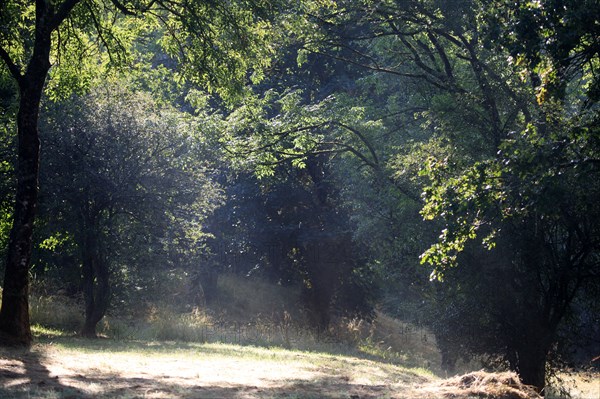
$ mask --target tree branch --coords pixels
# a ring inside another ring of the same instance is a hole
[[[351,153],[361,160],[366,165],[370,167],[375,170],[379,170],[379,165],[370,160],[358,150],[348,144],[335,141],[329,142],[321,142],[320,145],[327,145],[340,148],[347,152]]]
[[[373,164],[378,166],[379,164],[379,160],[374,148],[371,144],[361,132],[356,129],[344,124],[344,123],[334,121],[333,123],[347,130],[348,130],[357,136],[365,145],[368,149],[371,154],[373,160]]]
[[[414,73],[407,73],[387,68],[376,66],[378,65],[370,65],[364,64],[354,60],[344,57],[338,56],[324,52],[318,51],[313,51],[313,53],[325,56],[339,61],[346,62],[353,65],[370,70],[389,74],[403,77],[421,79],[438,88],[444,90],[448,88],[439,83],[434,81],[427,75],[423,73],[422,74]]]
[[[136,12],[129,9],[123,4],[120,1],[116,0],[111,0],[111,1],[116,8],[124,14],[127,15],[131,16],[135,16],[137,15]]]
[[[61,3],[49,24],[50,31],[56,30],[59,26],[69,15],[73,9],[81,0],[66,0],[62,3]]]
[[[4,62],[12,76],[14,77],[17,82],[19,82],[23,76],[21,71],[18,66],[14,63],[10,56],[2,46],[0,46],[0,57]]]

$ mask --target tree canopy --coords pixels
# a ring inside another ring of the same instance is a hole
[[[3,138],[0,191],[17,205],[1,202],[0,234],[13,225],[8,243],[0,328],[3,339],[30,343],[27,298],[31,248],[65,247],[83,278],[73,277],[75,290],[83,291],[89,324],[83,333],[90,336],[108,308],[109,275],[117,275],[130,284],[143,285],[142,263],[152,274],[161,275],[161,263],[202,278],[225,271],[261,276],[302,291],[302,304],[315,328],[326,331],[334,317],[371,317],[376,306],[409,320],[423,322],[435,332],[444,367],[451,370],[458,356],[481,355],[516,370],[525,383],[544,388],[547,361],[556,348],[574,337],[568,324],[589,314],[600,283],[600,127],[599,122],[600,8],[595,0],[543,0],[532,2],[465,0],[299,1],[292,4],[264,1],[38,1],[34,4],[6,0],[0,7],[0,92]],[[40,237],[34,236],[40,136],[43,144],[39,227]],[[44,103],[42,131],[38,132],[39,103]]]

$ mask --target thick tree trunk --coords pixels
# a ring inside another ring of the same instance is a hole
[[[32,235],[38,199],[38,178],[40,145],[38,127],[40,101],[45,81],[50,65],[48,58],[50,43],[48,37],[46,53],[35,53],[27,72],[19,81],[20,102],[17,117],[18,143],[17,185],[13,223],[10,235],[4,280],[4,286],[0,316],[0,345],[29,345],[32,340],[28,308],[29,272],[32,244]]]
[[[543,348],[538,345],[533,345],[529,347],[524,347],[519,350],[516,368],[521,380],[524,384],[534,386],[538,392],[542,393],[546,383],[545,379],[546,375],[546,365],[548,350]]]
[[[546,369],[547,357],[553,341],[553,333],[554,329],[549,329],[545,323],[531,321],[527,326],[524,321],[522,326],[524,334],[520,335],[520,339],[515,343],[514,350],[514,355],[510,360],[512,369],[517,372],[521,380],[524,384],[534,386],[538,392],[542,394],[546,383]]]
[[[109,270],[107,265],[101,252],[99,243],[95,234],[96,229],[88,230],[84,232],[85,236],[84,245],[82,249],[83,255],[83,290],[85,305],[85,319],[81,334],[83,337],[93,338],[97,338],[97,325],[103,318],[108,308],[110,299]]]
[[[544,354],[536,353],[522,353],[523,357],[519,362],[519,370],[518,372],[521,379],[524,384],[534,386],[538,392],[542,392],[545,386],[546,366],[546,357]]]

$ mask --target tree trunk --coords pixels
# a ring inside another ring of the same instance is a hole
[[[105,261],[102,253],[100,247],[96,233],[96,229],[88,229],[84,232],[85,236],[84,245],[82,249],[83,255],[83,290],[85,305],[85,321],[81,333],[82,336],[90,338],[97,338],[96,328],[98,323],[102,320],[108,308],[110,297],[109,274],[108,266]]]
[[[15,201],[13,225],[10,234],[4,280],[4,286],[0,316],[0,345],[29,345],[32,340],[28,307],[29,273],[32,245],[32,235],[38,200],[38,178],[40,145],[38,127],[40,103],[46,77],[50,67],[49,59],[50,39],[49,33],[47,38],[36,36],[36,46],[26,74],[18,79],[20,99],[17,117],[18,143],[17,186]]]
[[[524,384],[534,386],[538,392],[541,392],[545,386],[546,366],[546,361],[547,353],[536,348],[525,348],[519,352],[519,357],[517,367],[519,376]]]
[[[523,339],[516,349],[514,359],[514,368],[523,383],[535,387],[538,392],[542,394],[546,383],[546,366],[547,358],[551,345],[552,340],[545,334],[538,330],[528,334],[528,339]]]

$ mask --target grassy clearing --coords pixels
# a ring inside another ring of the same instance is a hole
[[[301,309],[299,290],[254,279],[247,279],[232,275],[223,275],[219,281],[219,294],[214,304],[204,309],[178,307],[168,301],[154,303],[145,302],[136,309],[128,309],[127,316],[113,311],[99,324],[99,333],[104,337],[122,340],[203,342],[224,343],[269,347],[281,347],[291,349],[355,355],[408,366],[426,368],[439,372],[440,358],[433,335],[423,330],[380,313],[372,324],[362,320],[341,318],[335,321],[328,332],[316,331],[307,326],[306,318]],[[72,299],[53,296],[40,297],[33,295],[31,302],[31,320],[36,329],[54,329],[68,335],[75,335],[82,325],[82,306]],[[182,297],[182,293],[164,293],[161,298]]]
[[[299,309],[297,292],[256,280],[246,280],[233,276],[225,276],[220,283],[220,296],[211,308],[190,310],[167,303],[145,303],[137,309],[128,309],[128,315],[113,313],[100,326],[103,339],[87,340],[76,337],[82,318],[80,304],[71,299],[56,297],[33,297],[31,302],[36,344],[30,351],[0,349],[0,398],[29,398],[52,399],[104,397],[115,398],[294,398],[298,399],[325,398],[406,398],[410,399],[483,397],[500,399],[536,397],[523,387],[513,387],[516,377],[473,373],[467,376],[445,380],[441,378],[440,357],[433,335],[426,330],[379,313],[372,323],[356,319],[338,319],[326,333],[317,333],[306,328],[304,316]],[[600,399],[600,375],[574,373],[563,377],[548,393],[547,398],[564,398],[569,391],[574,399]]]
[[[275,348],[246,347],[237,345],[209,343],[204,344],[190,343],[100,340],[92,341],[74,338],[46,336],[30,350],[1,350],[0,355],[0,398],[83,398],[100,397],[123,398],[370,398],[428,398],[418,387],[437,378],[423,369],[414,369],[347,356],[297,351]]]
[[[0,398],[60,399],[89,398],[169,398],[304,399],[373,399],[377,398],[400,399],[468,398],[523,399],[538,398],[535,393],[519,385],[517,377],[511,373],[492,374],[479,372],[444,380],[421,368],[408,367],[349,355],[213,343],[168,342],[106,339],[88,340],[56,334],[51,330],[43,330],[43,335],[31,349],[0,349]],[[598,396],[581,396],[592,399]]]

